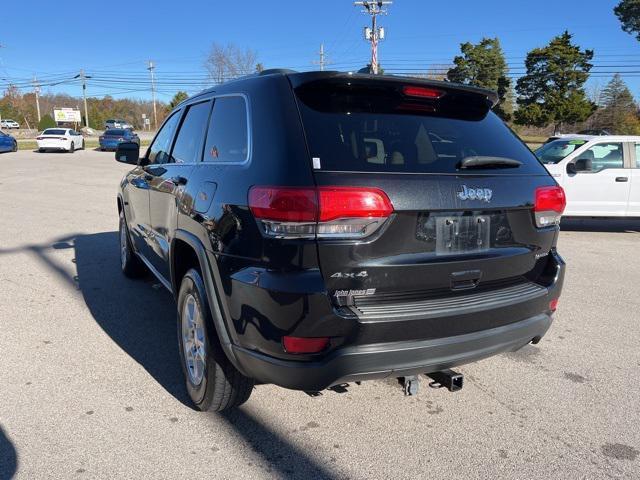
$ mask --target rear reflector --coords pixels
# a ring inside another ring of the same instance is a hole
[[[300,354],[309,353],[318,353],[325,349],[329,344],[329,337],[316,337],[312,338],[298,337],[284,336],[282,340],[284,349],[288,353]]]
[[[424,98],[429,99],[438,99],[445,95],[444,91],[432,88],[422,87],[408,86],[404,86],[403,91],[404,95],[412,97]]]
[[[545,227],[559,224],[566,205],[566,197],[562,187],[556,186],[551,186],[547,187],[538,187],[535,192],[534,211],[537,227]]]
[[[313,188],[266,187],[253,187],[249,193],[249,207],[267,236],[284,238],[361,238],[369,235],[379,228],[393,212],[393,207],[388,197],[382,190],[375,188],[349,187],[336,186]]]
[[[554,299],[550,301],[549,305],[549,309],[551,312],[555,312],[557,309],[559,301],[559,299]]]

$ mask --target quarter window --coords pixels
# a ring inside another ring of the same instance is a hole
[[[192,163],[200,160],[203,136],[207,123],[211,103],[208,101],[189,106],[177,136],[175,144],[172,153],[173,161],[179,163]]]
[[[624,168],[623,143],[601,143],[593,146],[578,156],[581,159],[585,159],[590,160],[592,165],[591,172],[599,172],[606,169],[620,169]]]
[[[172,162],[169,152],[174,131],[175,131],[179,117],[179,112],[176,112],[167,120],[158,133],[155,139],[149,148],[148,153],[148,160],[150,164],[163,164]]]
[[[228,97],[220,97],[215,100],[208,130],[204,159],[204,161],[226,163],[241,163],[247,160],[249,147],[248,142],[248,131],[247,112],[245,100],[242,96],[230,96]]]

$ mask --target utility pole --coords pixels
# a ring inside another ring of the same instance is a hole
[[[323,71],[325,66],[331,63],[326,60],[326,55],[324,49],[324,44],[320,44],[320,49],[318,53],[319,55],[319,59],[318,61],[314,61],[313,64],[319,65],[321,71]]]
[[[373,74],[378,74],[378,57],[377,52],[378,42],[385,39],[385,31],[383,27],[377,27],[377,15],[387,15],[388,13],[385,7],[392,4],[392,1],[381,1],[365,0],[363,1],[355,1],[353,6],[360,6],[364,7],[363,13],[371,15],[372,19],[372,27],[365,27],[364,32],[365,40],[371,42],[371,70]]]
[[[85,114],[85,127],[89,127],[89,121],[87,104],[86,95],[86,79],[93,78],[90,76],[85,75],[84,69],[81,69],[79,75],[77,75],[73,78],[78,78],[82,81],[83,97],[84,106]]]
[[[155,67],[153,62],[149,59],[147,69],[150,71],[151,81],[152,100],[153,104],[154,124],[154,129],[157,130],[157,116],[156,103],[155,80],[154,73]]]
[[[40,122],[41,118],[41,114],[39,100],[40,87],[37,81],[37,79],[34,75],[34,81],[33,79],[34,86],[35,100],[36,98],[37,115],[38,123]]]

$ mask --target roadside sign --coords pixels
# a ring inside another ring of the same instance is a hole
[[[54,109],[54,119],[56,122],[67,123],[81,123],[81,111],[71,108],[63,108],[61,109]]]
[[[145,125],[150,125],[150,119],[146,118],[144,120]]]
[[[146,119],[147,118],[146,114],[143,113],[142,116],[143,119]]]

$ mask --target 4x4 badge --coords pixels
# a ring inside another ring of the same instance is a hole
[[[468,188],[466,185],[462,185],[462,191],[457,193],[458,198],[462,200],[482,200],[486,202],[490,201],[492,197],[492,190],[488,188]]]

